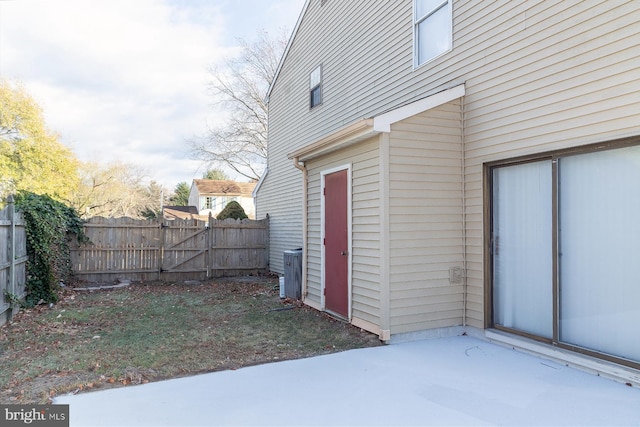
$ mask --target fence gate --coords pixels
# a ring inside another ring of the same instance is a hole
[[[199,277],[201,272],[205,273],[206,277],[210,276],[207,259],[209,245],[209,234],[206,222],[195,220],[181,220],[162,225],[162,231],[161,260],[160,271],[164,277],[169,276],[173,273],[179,273],[180,277],[184,277],[185,273],[196,273]]]
[[[70,243],[72,267],[77,280],[89,282],[108,282],[125,278],[144,281],[161,280],[173,281],[188,280],[203,280],[207,278],[268,272],[269,219],[236,221],[231,219],[220,221],[211,218],[207,221],[192,219],[165,221],[154,220],[150,221],[127,218],[104,218],[94,217],[85,222],[84,229],[90,243],[77,244],[73,239]]]

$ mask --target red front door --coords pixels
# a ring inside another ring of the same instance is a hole
[[[325,220],[324,227],[325,237],[324,241],[325,247],[325,309],[346,318],[349,318],[348,274],[349,250],[348,241],[348,216],[347,205],[348,177],[347,170],[344,170],[325,175],[325,186],[324,193],[325,201],[324,214]]]

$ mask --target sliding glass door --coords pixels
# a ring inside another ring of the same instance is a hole
[[[560,341],[633,360],[640,360],[640,337],[637,332],[640,321],[640,147],[626,148],[573,156],[560,159],[559,177],[560,299]]]
[[[551,199],[552,201],[551,161],[544,161],[494,169],[493,174],[494,195],[493,208],[493,239],[492,246],[493,256],[494,286],[493,290],[495,322],[507,328],[515,329],[544,337],[552,338],[552,243],[551,238],[552,214]]]
[[[608,150],[553,156],[549,159],[491,168],[491,185],[492,317],[494,326],[537,337],[562,346],[640,363],[640,342],[637,331],[640,320],[640,146],[633,146]]]

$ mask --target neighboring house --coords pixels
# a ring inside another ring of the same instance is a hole
[[[162,211],[163,219],[167,220],[184,219],[201,219],[198,210],[196,206],[163,206]]]
[[[229,201],[237,201],[243,208],[250,219],[255,219],[255,210],[252,192],[256,186],[256,182],[248,183],[244,183],[227,180],[194,179],[191,187],[188,201],[189,205],[197,207],[199,215],[206,216],[210,214],[215,218],[224,208]]]
[[[566,358],[575,357],[575,351],[640,369],[640,341],[636,327],[640,322],[640,221],[640,1],[461,1],[375,0],[364,2],[307,0],[268,94],[269,110],[268,170],[256,192],[259,218],[270,215],[270,269],[281,274],[284,250],[303,247],[303,301],[310,306],[333,313],[386,340],[472,331],[519,347],[528,346]]]

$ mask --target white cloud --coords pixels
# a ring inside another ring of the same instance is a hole
[[[283,0],[271,2],[256,0],[246,2],[198,0],[19,0],[0,3],[0,77],[20,80],[43,107],[49,127],[61,134],[63,142],[71,147],[81,160],[103,162],[118,160],[136,164],[151,172],[152,178],[172,189],[178,181],[190,181],[202,173],[199,162],[189,160],[185,140],[206,130],[207,122],[213,122],[216,115],[206,91],[209,66],[237,51],[237,38],[250,40],[261,27],[273,32],[282,27],[293,28],[304,0]]]

